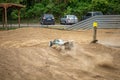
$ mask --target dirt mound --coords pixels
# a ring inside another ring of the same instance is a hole
[[[120,80],[120,49],[98,43],[94,44],[90,44],[92,33],[91,35],[91,30],[85,31],[77,31],[79,32],[73,31],[65,31],[48,29],[40,28],[22,28],[20,29],[8,31],[0,31],[0,80],[114,80]],[[60,38],[66,40],[73,40],[74,42],[74,47],[70,50],[65,50],[59,51],[48,46],[49,41],[56,38]],[[103,41],[104,37],[108,35],[108,32],[106,35],[106,30],[99,30],[102,31],[102,36],[98,33],[100,41]],[[119,39],[118,36],[120,35],[111,36],[113,37]],[[112,30],[109,32],[113,32]]]

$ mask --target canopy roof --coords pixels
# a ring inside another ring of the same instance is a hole
[[[8,3],[0,3],[0,7],[3,8],[7,7],[5,8],[12,7],[17,8],[21,8],[26,7],[20,4]]]
[[[4,15],[2,15],[3,19],[3,28],[5,23],[6,29],[7,27],[7,9],[10,8],[14,8],[18,9],[18,23],[20,28],[20,9],[24,7],[26,7],[20,4],[8,3],[0,3],[0,8],[3,8],[2,14]]]

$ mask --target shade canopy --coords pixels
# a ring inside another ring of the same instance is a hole
[[[10,8],[14,8],[18,9],[18,23],[20,28],[20,9],[24,7],[26,7],[20,4],[8,3],[0,3],[0,8],[3,8],[2,14],[3,24],[3,28],[5,23],[5,27],[7,28],[7,9]]]
[[[12,7],[17,8],[21,8],[26,7],[20,4],[8,3],[0,3],[0,7],[4,8],[7,7],[5,8]]]

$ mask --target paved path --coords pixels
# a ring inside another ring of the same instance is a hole
[[[20,24],[21,27],[40,27],[44,26],[42,27],[47,26],[66,26],[64,25],[57,24],[55,25],[46,25],[34,24]],[[12,27],[17,26],[18,26],[18,24],[8,24],[8,26],[14,26]],[[0,28],[1,27],[4,25],[0,24]],[[69,26],[69,25],[68,24],[68,26]]]

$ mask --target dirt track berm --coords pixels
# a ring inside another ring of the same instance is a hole
[[[49,46],[59,50],[65,49],[66,50],[71,50],[73,46],[73,40],[65,41],[61,39],[54,39],[54,40],[49,42]]]

